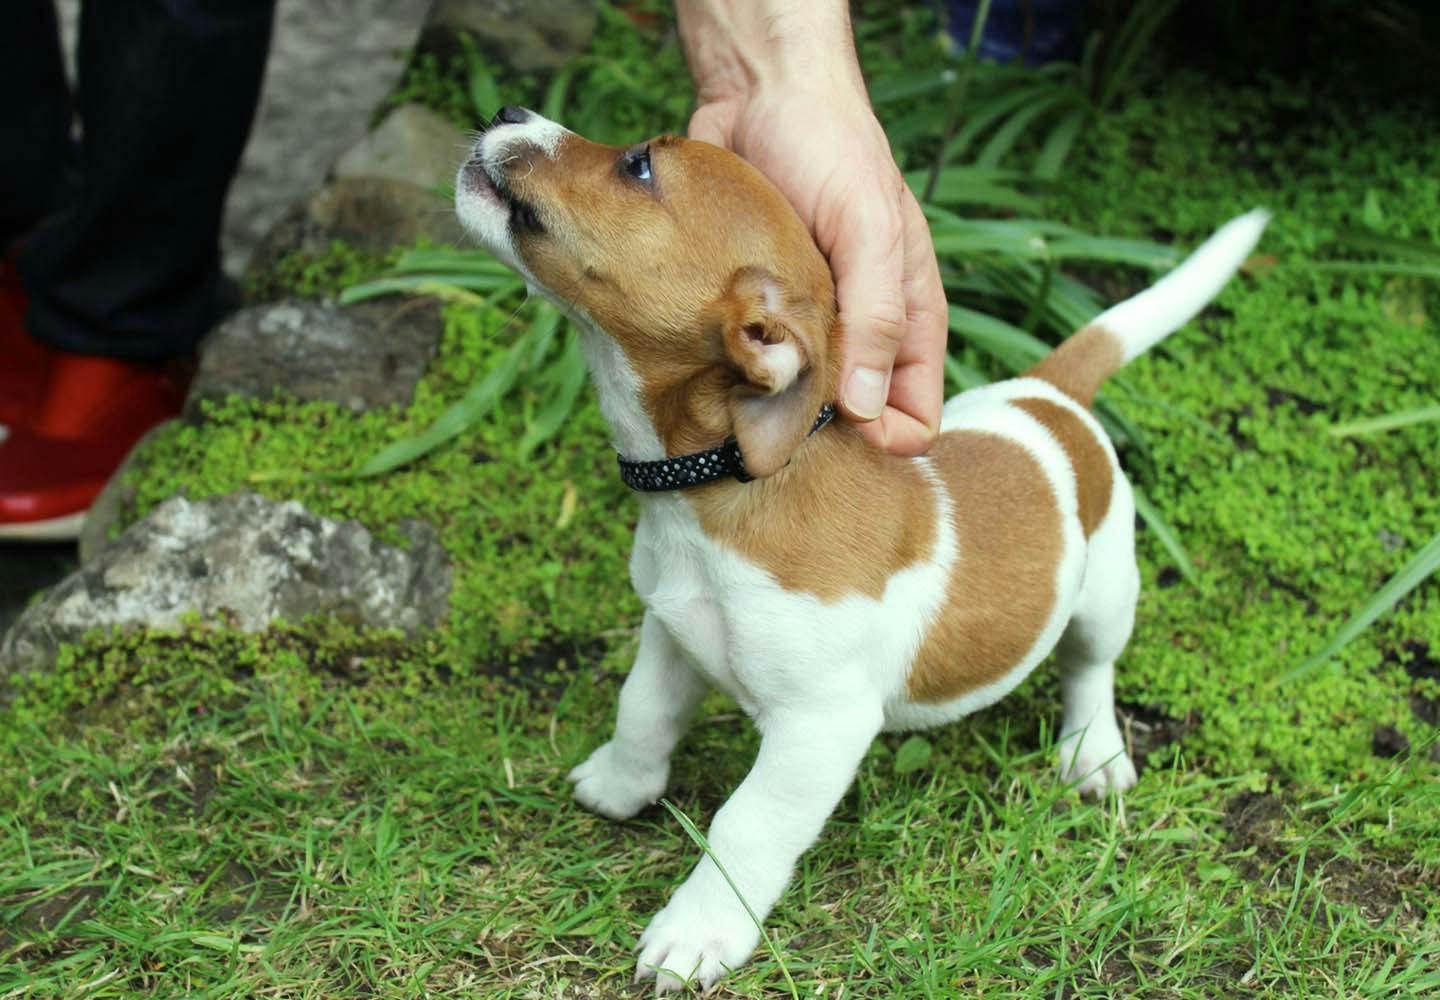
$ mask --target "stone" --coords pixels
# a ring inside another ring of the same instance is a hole
[[[340,156],[333,168],[333,175],[338,178],[375,177],[407,182],[425,189],[447,188],[453,185],[457,167],[464,157],[466,138],[465,133],[440,114],[422,105],[408,103],[392,109],[378,125]]]
[[[364,252],[379,253],[414,244],[422,238],[436,245],[454,246],[465,239],[449,199],[418,184],[385,177],[346,176],[333,179],[306,200],[291,205],[275,225],[257,242],[241,279],[251,299],[268,296],[269,290],[283,284],[275,275],[278,263],[293,252],[320,258],[337,241]],[[452,167],[458,167],[461,152],[457,149]]]
[[[419,49],[445,56],[459,48],[454,40],[464,31],[473,38],[481,52],[520,72],[547,72],[557,70],[586,49],[598,22],[597,0],[437,0],[430,12],[422,34]]]
[[[139,457],[151,441],[173,422],[168,420],[155,426],[136,443],[86,513],[78,543],[78,555],[81,565],[89,564],[110,539],[112,531],[117,524],[126,519],[135,502],[137,492],[134,484],[128,481],[129,475],[137,466]]]
[[[330,401],[359,412],[386,405],[408,405],[413,399],[415,388],[437,351],[443,332],[440,301],[426,297],[385,297],[343,307],[332,302],[291,299],[241,310],[228,317],[202,344],[200,366],[189,391],[181,416],[194,422],[203,419],[201,402],[222,400],[233,394],[251,398],[269,398],[276,390],[305,401]]]
[[[178,496],[167,500],[23,612],[0,643],[0,680],[18,671],[44,670],[52,664],[60,644],[75,641],[92,629],[111,627],[176,628],[187,614],[246,631],[260,631],[276,619],[297,622],[311,615],[333,616],[357,627],[392,628],[411,632],[438,627],[447,616],[452,577],[448,559],[431,527],[412,521],[400,526],[410,544],[404,549],[380,542],[359,522],[326,520],[292,501],[282,502],[243,492],[197,501]]]

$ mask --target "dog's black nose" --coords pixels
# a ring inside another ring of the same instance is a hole
[[[496,114],[491,123],[492,127],[502,124],[524,124],[533,114],[526,108],[515,106],[503,106]]]

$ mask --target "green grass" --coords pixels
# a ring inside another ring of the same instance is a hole
[[[1145,441],[1123,451],[1133,479],[1172,526],[1194,565],[1194,584],[1181,579],[1161,537],[1141,531],[1142,601],[1136,635],[1119,668],[1118,699],[1143,774],[1123,803],[1084,803],[1055,785],[1048,746],[1058,714],[1057,679],[1045,667],[997,708],[914,741],[880,740],[768,925],[799,996],[1420,997],[1440,990],[1440,783],[1433,758],[1440,705],[1440,583],[1432,576],[1315,671],[1284,681],[1440,530],[1434,475],[1440,420],[1416,419],[1380,433],[1335,436],[1332,427],[1433,407],[1440,368],[1440,290],[1416,275],[1313,267],[1350,258],[1357,225],[1393,241],[1440,241],[1440,142],[1425,108],[1366,103],[1292,82],[1233,86],[1177,71],[1151,90],[1125,97],[1080,136],[1057,186],[1037,193],[1044,216],[1108,237],[1194,244],[1226,217],[1260,203],[1277,213],[1257,261],[1201,320],[1131,367],[1108,401]],[[387,537],[408,516],[433,521],[456,565],[451,626],[433,636],[359,635],[326,621],[285,625],[257,638],[193,627],[174,635],[92,637],[0,711],[0,997],[632,997],[632,949],[645,923],[698,855],[681,825],[658,807],[623,825],[594,818],[571,803],[563,774],[605,737],[639,613],[623,571],[634,515],[589,396],[554,438],[526,453],[521,439],[544,394],[526,383],[447,443],[384,478],[298,481],[276,471],[338,471],[422,431],[502,360],[525,316],[451,303],[441,353],[410,408],[358,416],[325,404],[232,401],[161,437],[140,478],[139,514],[182,485],[195,497],[248,486],[370,525]],[[748,767],[757,740],[737,708],[714,698],[676,757],[670,800],[703,828]],[[864,27],[866,56],[890,78],[929,59],[913,13]],[[643,62],[633,33],[608,13],[597,48],[654,87],[678,56]],[[778,964],[765,952],[720,987],[720,996],[791,996]],[[1133,272],[1077,263],[1076,273],[1117,299],[1145,279]],[[923,169],[935,138],[916,132],[906,169]],[[895,120],[913,119],[924,93],[894,102]],[[966,347],[955,364],[986,366]]]

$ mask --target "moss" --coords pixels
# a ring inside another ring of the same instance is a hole
[[[271,268],[260,272],[247,274],[242,287],[243,302],[248,305],[265,303],[289,296],[308,298],[334,297],[346,288],[375,276],[393,264],[402,250],[397,249],[382,253],[353,247],[337,239],[322,253],[316,254],[301,250],[293,250],[278,259]]]
[[[1120,698],[1130,708],[1193,721],[1181,744],[1188,761],[1211,774],[1311,788],[1382,776],[1391,765],[1370,752],[1374,727],[1392,724],[1418,746],[1434,735],[1411,711],[1410,698],[1433,695],[1433,683],[1406,673],[1407,650],[1440,650],[1440,583],[1429,581],[1323,670],[1291,684],[1281,679],[1440,526],[1432,465],[1440,446],[1440,424],[1422,424],[1377,437],[1336,440],[1324,433],[1326,424],[1430,402],[1440,367],[1436,287],[1407,280],[1319,273],[1308,262],[1334,253],[1335,237],[1366,213],[1394,235],[1440,239],[1440,183],[1429,168],[1440,151],[1424,109],[1399,105],[1361,112],[1334,96],[1270,82],[1231,88],[1178,72],[1155,94],[1136,94],[1087,133],[1049,207],[1053,217],[1111,235],[1150,235],[1192,246],[1224,218],[1260,203],[1278,213],[1256,268],[1227,287],[1216,308],[1126,373],[1131,392],[1112,389],[1109,398],[1144,430],[1154,460],[1132,468],[1136,481],[1177,527],[1200,569],[1199,586],[1175,585],[1159,542],[1141,533],[1144,592],[1136,635],[1119,669]],[[368,481],[309,481],[296,474],[349,469],[384,445],[423,429],[494,363],[511,336],[509,302],[482,311],[449,305],[443,348],[409,408],[357,415],[328,404],[235,400],[211,408],[202,427],[173,427],[151,448],[139,479],[138,513],[180,489],[198,497],[244,488],[297,499],[324,516],[357,518],[392,540],[398,520],[418,517],[435,523],[456,567],[451,622],[414,662],[463,676],[599,658],[619,664],[640,611],[624,570],[636,506],[617,480],[602,421],[588,400],[551,444],[522,460],[516,448],[531,400],[522,394],[437,452],[391,475]],[[683,112],[685,90],[662,89],[682,72],[676,47],[607,8],[588,73],[613,72],[610,83],[667,95],[607,119],[617,135]],[[993,735],[996,718],[1014,718],[1033,736],[1055,712],[1054,677],[1043,673],[975,727]],[[141,657],[129,641],[98,639],[60,667],[80,690],[112,656]],[[297,282],[313,288],[356,263],[338,249],[326,264],[296,262]],[[904,46],[869,38],[867,56],[901,66]],[[279,656],[263,638],[234,638],[251,658]],[[340,633],[313,634],[327,647],[361,640]],[[907,22],[896,29],[918,46],[924,31]],[[574,518],[560,514],[573,495]]]

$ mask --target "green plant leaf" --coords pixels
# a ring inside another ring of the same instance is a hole
[[[782,955],[773,938],[735,883],[722,862],[714,853],[705,836],[687,815],[667,799],[661,798],[660,803],[680,825],[684,833],[712,861],[755,925],[786,981],[793,1000],[799,1000],[798,990],[786,966]],[[683,974],[689,970],[674,970]]]
[[[1199,584],[1199,576],[1177,533],[1159,511],[1138,488],[1133,488],[1134,499],[1137,512],[1170,555],[1180,573],[1185,580],[1193,585]]]
[[[932,754],[932,746],[929,740],[917,734],[905,740],[896,751],[893,763],[894,773],[898,775],[908,774],[921,769],[928,765]]]
[[[1440,421],[1440,404],[1437,404],[1334,425],[1327,428],[1327,434],[1339,438],[1386,432],[1403,427],[1424,423]]]
[[[948,308],[949,328],[970,343],[998,360],[1012,372],[1022,371],[1032,365],[1050,352],[1050,345],[1021,329],[1001,320],[968,308],[953,305]]]
[[[545,373],[554,386],[553,391],[545,403],[527,424],[525,432],[518,446],[519,455],[524,458],[540,445],[548,441],[557,434],[572,411],[586,377],[587,371],[577,334],[572,329],[560,360]]]
[[[1389,612],[1399,601],[1440,569],[1440,533],[1425,545],[1395,574],[1371,596],[1369,600],[1354,613],[1326,645],[1299,665],[1279,678],[1280,683],[1290,682],[1319,668],[1376,620]]]
[[[1035,177],[1047,180],[1057,179],[1062,166],[1090,115],[1086,108],[1075,108],[1064,115],[1050,132],[1031,166],[1032,173]]]
[[[484,59],[476,52],[472,50],[468,54],[468,95],[476,120],[480,122],[487,122],[494,116],[501,106],[501,100],[496,82]]]

